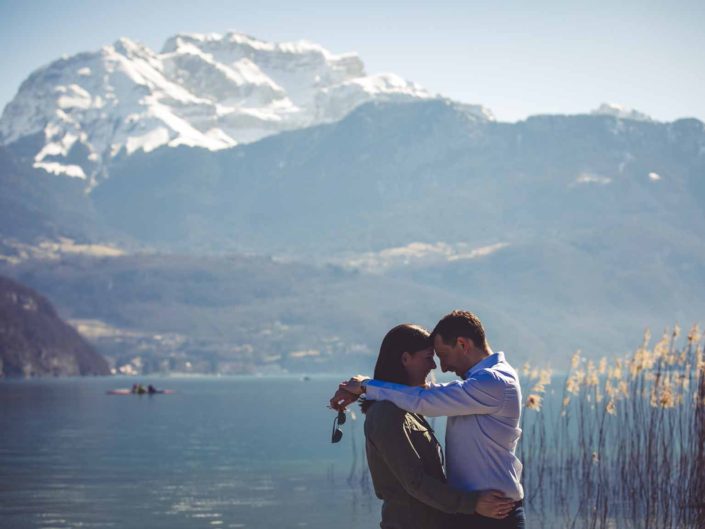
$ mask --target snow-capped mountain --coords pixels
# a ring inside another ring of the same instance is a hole
[[[216,150],[256,140],[281,131],[339,120],[360,104],[371,101],[405,101],[432,98],[431,94],[420,86],[392,74],[368,75],[360,58],[354,53],[335,55],[318,45],[304,41],[285,43],[264,42],[243,34],[231,32],[226,34],[184,34],[169,38],[160,53],[125,38],[94,52],[65,57],[35,71],[21,86],[15,98],[6,107],[0,120],[0,145],[7,145],[27,137],[35,137],[37,145],[33,165],[48,172],[86,179],[93,185],[108,161],[118,155],[151,150],[164,145],[187,145]],[[485,108],[474,107],[480,120],[492,117]]]
[[[604,103],[590,113],[594,115],[606,115],[615,117],[621,119],[627,119],[639,121],[654,121],[651,117],[639,111],[616,104],[612,103]]]

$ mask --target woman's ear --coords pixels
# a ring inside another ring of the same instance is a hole
[[[410,360],[411,359],[411,355],[410,353],[405,351],[405,352],[402,353],[401,360],[403,366],[406,366]]]

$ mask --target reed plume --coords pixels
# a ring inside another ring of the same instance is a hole
[[[653,345],[650,330],[645,332],[641,343],[632,354],[621,358],[603,358],[596,362],[582,357],[579,350],[572,357],[569,371],[558,385],[549,371],[526,365],[522,370],[522,385],[529,388],[522,420],[523,434],[518,453],[524,464],[524,480],[528,513],[540,527],[600,529],[705,529],[705,361],[703,353],[703,335],[695,324],[684,338],[679,326],[666,330]]]

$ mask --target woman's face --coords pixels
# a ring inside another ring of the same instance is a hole
[[[434,360],[434,355],[433,346],[413,353],[405,352],[402,357],[402,362],[409,378],[409,384],[413,386],[423,385],[430,371],[436,368],[436,364]]]

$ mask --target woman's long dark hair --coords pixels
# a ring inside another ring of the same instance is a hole
[[[374,372],[374,379],[384,381],[402,384],[409,384],[409,379],[401,359],[404,352],[415,353],[431,346],[430,333],[422,327],[412,324],[401,324],[390,330],[384,338],[381,345]],[[362,413],[366,413],[369,408],[376,401],[364,399],[360,403]]]

